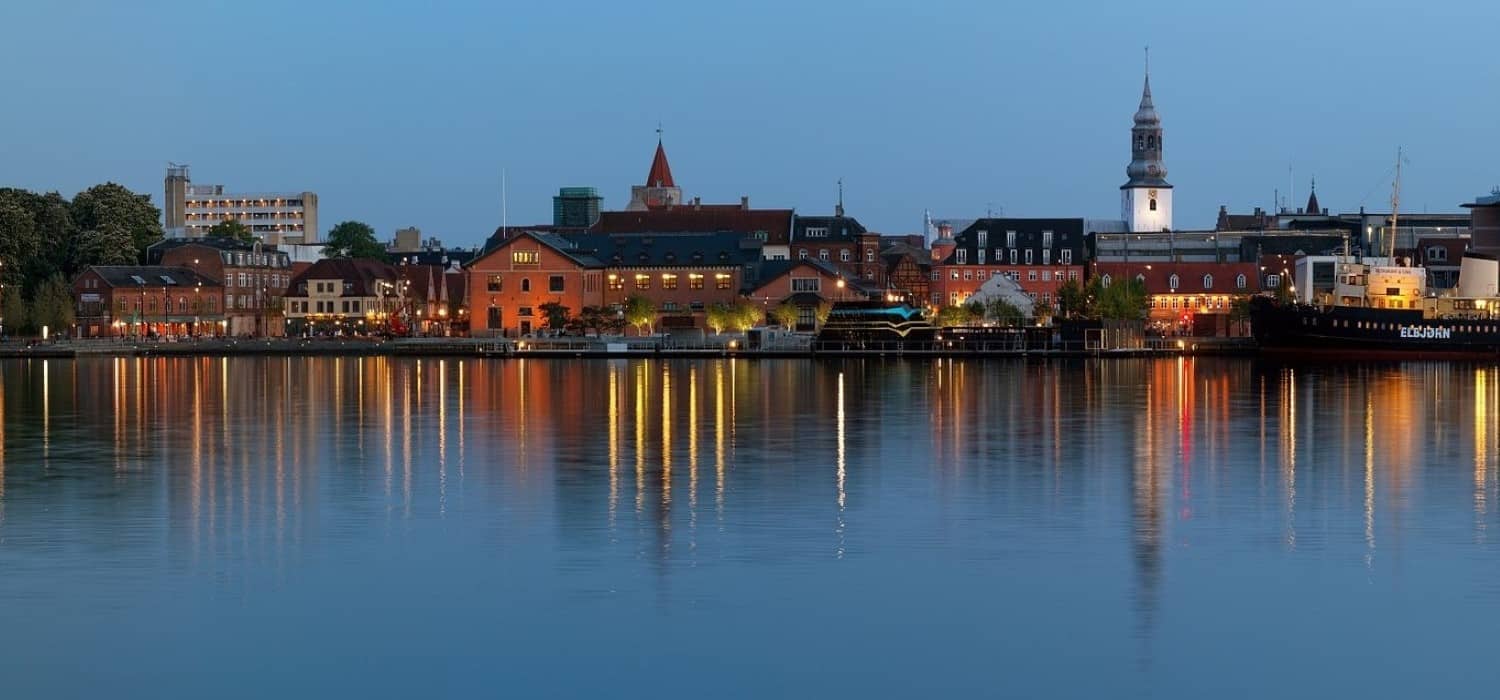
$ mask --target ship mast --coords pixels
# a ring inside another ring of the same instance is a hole
[[[1393,191],[1391,199],[1392,208],[1388,246],[1391,265],[1395,265],[1395,256],[1398,214],[1400,197],[1400,190],[1402,155],[1401,150],[1398,146],[1398,153],[1395,170],[1395,177],[1393,183]]]

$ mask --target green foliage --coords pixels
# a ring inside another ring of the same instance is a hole
[[[650,330],[657,317],[657,311],[655,305],[649,298],[639,295],[630,295],[624,305],[624,319],[626,323],[635,327],[639,336]]]
[[[1090,296],[1093,300],[1091,307],[1091,316],[1107,320],[1140,320],[1145,318],[1148,309],[1149,299],[1144,283],[1136,279],[1117,281],[1107,287],[1097,278],[1090,283]]]
[[[760,307],[746,300],[741,299],[731,307],[731,326],[740,332],[744,332],[764,322],[765,315]]]
[[[725,329],[733,325],[733,312],[731,307],[726,304],[720,303],[710,306],[705,313],[705,320],[710,329],[717,335],[722,334]]]
[[[829,318],[834,307],[833,303],[828,301],[823,301],[818,304],[815,311],[815,317],[819,326],[823,325]]]
[[[1282,276],[1278,285],[1272,289],[1276,299],[1279,304],[1286,305],[1293,303],[1295,298],[1289,276]]]
[[[14,285],[6,285],[3,296],[0,296],[0,324],[3,324],[5,332],[9,334],[14,334],[28,327],[28,311],[19,288]]]
[[[1024,323],[1025,314],[1019,307],[1002,298],[996,298],[989,300],[980,316],[987,315],[998,324],[1004,326],[1016,326]]]
[[[1050,325],[1052,319],[1055,313],[1054,307],[1050,302],[1044,301],[1039,298],[1033,303],[1032,316],[1039,324],[1046,325]]]
[[[557,330],[563,329],[568,323],[570,309],[559,302],[554,302],[542,303],[539,307],[546,319],[549,328]]]
[[[137,262],[139,255],[133,246],[130,236],[122,230],[113,227],[106,229],[93,229],[82,231],[75,236],[74,263],[78,270],[91,265],[129,265]]]
[[[1081,318],[1088,315],[1089,310],[1088,293],[1078,281],[1070,279],[1059,286],[1056,295],[1058,303],[1057,313],[1065,319]]]
[[[69,330],[74,323],[74,306],[70,287],[60,274],[55,274],[44,282],[38,292],[34,303],[32,324],[34,328],[48,327],[50,334]]]
[[[797,322],[799,314],[799,308],[789,300],[781,303],[770,310],[769,315],[772,320],[778,324],[789,330],[793,329]]]
[[[206,237],[233,240],[243,243],[250,244],[255,240],[251,229],[236,219],[227,219],[212,226],[206,233]]]
[[[163,230],[160,221],[161,211],[150,203],[150,195],[138,195],[115,183],[106,183],[89,188],[75,196],[69,208],[75,230],[100,232],[100,239],[114,244],[129,241],[129,256],[123,251],[111,250],[104,254],[112,259],[127,259],[129,263],[141,260],[147,247],[163,238]]]
[[[944,327],[950,327],[970,325],[980,318],[970,306],[956,305],[949,305],[939,310],[936,316],[937,325]]]
[[[586,306],[580,312],[578,316],[570,320],[571,328],[575,329],[579,334],[584,335],[591,330],[597,334],[611,333],[618,334],[622,332],[625,326],[625,320],[617,313],[608,307],[596,306]]]
[[[327,257],[339,258],[366,259],[384,261],[388,259],[384,246],[377,242],[374,229],[365,223],[350,220],[342,222],[334,226],[330,231],[325,244],[324,252]]]

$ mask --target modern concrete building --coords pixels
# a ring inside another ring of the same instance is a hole
[[[203,237],[212,226],[226,220],[237,220],[248,227],[263,243],[274,245],[316,243],[318,239],[317,212],[318,196],[311,192],[230,192],[222,185],[195,185],[191,183],[188,166],[170,164],[165,178],[164,225],[169,237],[196,238]]]

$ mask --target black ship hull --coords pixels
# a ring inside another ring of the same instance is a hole
[[[1264,296],[1251,299],[1250,314],[1253,334],[1261,353],[1285,356],[1381,359],[1500,359],[1500,319],[1424,318],[1422,311],[1352,307],[1325,307],[1280,303]]]

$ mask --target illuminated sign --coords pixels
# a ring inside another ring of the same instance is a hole
[[[1452,328],[1443,328],[1420,326],[1399,326],[1400,338],[1429,339],[1451,339]]]

